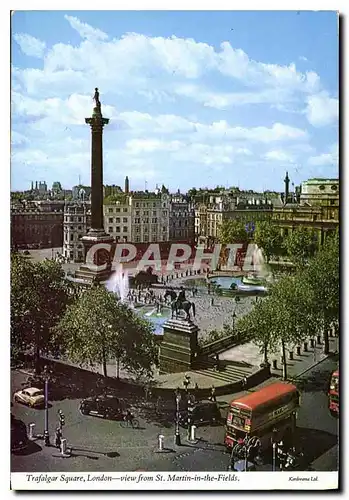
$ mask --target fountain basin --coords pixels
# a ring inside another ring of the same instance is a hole
[[[156,306],[142,306],[136,308],[136,314],[140,315],[145,319],[151,322],[154,328],[154,335],[163,335],[163,331],[162,326],[171,316],[171,310],[167,307],[163,306],[161,313],[156,313]]]

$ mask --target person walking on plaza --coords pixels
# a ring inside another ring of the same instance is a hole
[[[55,433],[55,444],[56,448],[60,449],[61,445],[62,435],[62,431],[60,427],[57,427]]]
[[[214,386],[215,385],[212,385],[211,390],[211,395],[209,399],[213,402],[216,402],[216,397],[215,392],[216,394],[216,390]]]

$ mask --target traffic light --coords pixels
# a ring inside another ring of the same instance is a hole
[[[188,400],[188,429],[193,423],[193,418],[194,404],[192,399],[190,397]]]
[[[65,416],[61,410],[60,409],[58,413],[59,413],[60,426],[63,427],[65,424]]]

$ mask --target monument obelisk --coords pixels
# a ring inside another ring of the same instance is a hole
[[[91,226],[88,232],[81,240],[84,244],[85,256],[85,263],[76,274],[76,277],[89,278],[94,281],[102,281],[108,278],[111,273],[111,258],[110,253],[106,249],[100,248],[104,245],[95,246],[96,250],[93,254],[93,266],[86,258],[89,251],[93,246],[100,244],[113,244],[114,238],[107,234],[104,229],[103,202],[103,127],[109,123],[109,118],[104,118],[102,114],[98,88],[96,88],[94,96],[95,106],[91,117],[85,119],[85,123],[90,125],[91,131]]]

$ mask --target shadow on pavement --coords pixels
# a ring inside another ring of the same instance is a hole
[[[303,451],[305,458],[307,463],[311,463],[317,458],[325,453],[334,446],[338,444],[338,438],[334,435],[327,432],[314,429],[304,428],[298,427],[297,429],[295,442],[298,448]]]
[[[29,441],[27,448],[24,449],[19,451],[12,451],[12,454],[18,456],[25,456],[33,454],[38,452],[42,450],[42,447],[35,442],[33,441]]]

